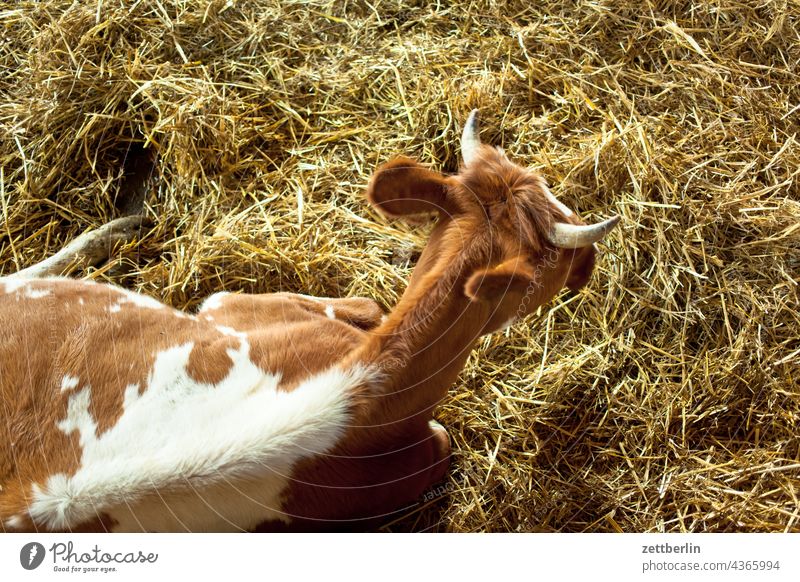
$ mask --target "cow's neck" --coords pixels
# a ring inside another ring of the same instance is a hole
[[[399,302],[384,322],[372,332],[366,344],[359,352],[358,360],[378,370],[384,387],[375,403],[377,409],[393,417],[390,421],[416,416],[425,421],[431,417],[432,410],[445,395],[465,365],[466,360],[487,322],[491,309],[487,304],[470,301],[464,294],[464,284],[472,269],[455,260],[443,269],[423,277],[408,288]]]

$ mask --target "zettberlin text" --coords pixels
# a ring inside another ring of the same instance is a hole
[[[687,543],[680,545],[675,545],[667,543],[654,545],[642,545],[642,553],[671,554],[697,554],[701,553],[701,549],[699,545],[695,545]]]
[[[50,549],[54,564],[60,563],[77,564],[96,564],[155,563],[158,558],[158,553],[145,553],[140,550],[136,552],[120,552],[112,553],[104,552],[96,545],[88,551],[82,552],[78,552],[74,551],[73,541],[65,543],[58,542],[52,545]]]

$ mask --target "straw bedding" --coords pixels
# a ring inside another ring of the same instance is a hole
[[[560,198],[590,220],[621,213],[623,224],[606,239],[592,283],[575,295],[566,294],[506,332],[483,338],[437,415],[453,436],[455,456],[448,481],[384,528],[393,531],[800,531],[800,316],[797,309],[800,274],[800,83],[800,5],[793,1],[637,2],[621,0],[513,2],[326,2],[186,0],[0,2],[0,270],[7,274],[52,254],[75,235],[143,205],[155,226],[89,277],[131,287],[187,310],[216,290],[271,292],[280,290],[327,296],[370,296],[390,308],[400,296],[431,223],[397,223],[378,216],[363,200],[364,187],[375,166],[402,152],[449,173],[458,170],[458,132],[471,107],[482,109],[484,141],[503,146],[514,160],[541,171]]]

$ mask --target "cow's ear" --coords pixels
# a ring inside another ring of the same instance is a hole
[[[434,212],[448,212],[448,186],[450,179],[443,175],[425,168],[411,158],[399,157],[379,167],[373,175],[367,190],[367,197],[370,203],[387,216],[400,216]]]
[[[501,299],[510,292],[525,294],[531,286],[535,284],[535,273],[528,260],[521,255],[507,260],[492,268],[478,270],[471,275],[466,282],[464,291],[466,296],[473,301],[480,301],[495,302]]]

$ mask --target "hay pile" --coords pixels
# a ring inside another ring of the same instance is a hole
[[[800,7],[795,1],[721,1],[710,3],[598,0],[495,3],[467,0],[451,3],[176,0],[43,0],[0,3],[0,270],[7,274],[51,254],[79,233],[130,210],[143,198],[155,226],[139,245],[121,250],[122,259],[90,276],[119,282],[187,310],[215,290],[291,291],[330,296],[366,295],[389,307],[399,298],[429,226],[386,221],[367,207],[361,194],[374,166],[401,152],[447,171],[457,170],[459,126],[473,106],[482,110],[485,141],[504,146],[514,159],[542,171],[562,199],[591,220],[619,212],[624,224],[608,238],[592,284],[575,296],[564,295],[533,318],[483,340],[437,415],[454,437],[455,458],[448,482],[429,500],[386,527],[393,531],[800,531],[800,314],[800,188]]]

